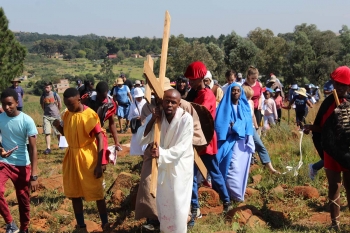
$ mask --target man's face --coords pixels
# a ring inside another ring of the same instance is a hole
[[[97,93],[96,96],[98,100],[102,102],[103,101],[107,98],[108,92],[107,91],[103,93]]]
[[[190,79],[189,81],[191,88],[194,88],[192,89],[197,90],[198,88],[202,83],[202,79],[193,79],[195,80]]]
[[[12,82],[14,87],[18,87],[19,83],[20,82],[15,81],[13,82]]]
[[[1,101],[3,110],[6,112],[7,116],[12,117],[16,115],[17,111],[18,101],[16,101],[12,96],[10,97],[2,98]]]
[[[46,93],[49,93],[52,89],[51,85],[47,85],[47,87],[46,85],[44,89]]]
[[[229,84],[233,84],[231,83],[235,82],[236,79],[234,74],[231,75],[231,76],[227,78],[227,83]]]
[[[211,81],[209,78],[207,78],[203,80],[204,84],[208,86],[210,85]]]
[[[66,98],[64,98],[64,103],[67,108],[70,112],[78,112],[80,108],[80,98],[78,94],[77,96]]]
[[[349,93],[350,87],[350,86],[345,84],[340,83],[336,81],[333,81],[333,86],[334,88],[337,92],[338,97],[343,97],[345,96],[348,91]]]
[[[173,92],[165,92],[163,99],[162,106],[163,106],[163,110],[166,116],[174,116],[179,105],[180,101],[179,96],[178,96]]]

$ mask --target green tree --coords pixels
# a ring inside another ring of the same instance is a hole
[[[107,58],[106,57],[102,63],[101,62],[101,66],[100,73],[102,74],[101,81],[105,81],[110,84],[112,84],[114,81],[115,74],[113,72],[113,65],[112,61]]]
[[[85,58],[86,56],[86,52],[83,50],[79,50],[77,54],[77,58]]]
[[[347,25],[343,25],[341,30],[339,31],[340,35],[339,37],[341,44],[340,53],[339,51],[338,60],[337,58],[339,65],[343,65],[350,66],[350,30]]]
[[[203,62],[206,66],[208,70],[216,70],[217,64],[211,55],[208,51],[205,44],[195,41],[192,43],[180,43],[177,48],[172,48],[173,53],[170,59],[168,59],[167,77],[174,78],[179,75],[182,75],[185,71],[188,65],[193,62],[198,60]],[[155,69],[155,72],[159,72],[159,70]]]
[[[248,37],[256,46],[259,49],[257,55],[256,60],[256,64],[258,68],[260,73],[266,75],[272,72],[277,75],[281,75],[283,66],[285,63],[285,59],[288,49],[287,43],[283,38],[274,36],[274,34],[271,30],[267,29],[264,30],[260,28],[256,28],[255,30],[249,32]]]
[[[42,49],[47,57],[51,58],[51,57],[57,50],[57,46],[56,41],[55,41],[51,39],[43,39],[45,40],[41,40],[39,44]]]
[[[0,8],[0,77],[1,75],[0,82],[0,90],[2,90],[9,86],[9,81],[22,73],[24,69],[24,65],[23,63],[26,55],[26,51],[25,47],[20,44],[16,39],[12,31],[8,29],[8,21],[3,8]]]
[[[309,39],[305,32],[301,31],[297,31],[294,35],[294,40],[289,43],[289,51],[287,55],[287,60],[283,72],[286,78],[285,81],[290,84],[295,83],[304,84],[304,78],[307,78],[310,72],[315,65],[315,53],[313,50]]]
[[[224,42],[225,62],[228,67],[236,71],[245,71],[251,65],[256,65],[256,57],[258,53],[258,49],[252,41],[241,37],[234,32],[227,36]]]
[[[211,55],[213,59],[216,63],[217,65],[215,69],[211,71],[213,74],[214,78],[220,81],[224,81],[225,80],[224,73],[227,68],[225,62],[225,55],[223,50],[217,45],[211,42],[206,46],[206,47],[208,51]]]

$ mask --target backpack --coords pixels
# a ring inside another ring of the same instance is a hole
[[[55,104],[59,103],[58,102],[58,100],[57,93],[53,91],[53,95],[55,100]],[[42,93],[41,98],[45,98],[45,92],[43,92],[43,95]]]

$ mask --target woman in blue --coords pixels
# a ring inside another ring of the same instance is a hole
[[[255,150],[253,135],[253,124],[251,110],[242,87],[236,83],[232,83],[228,88],[217,109],[217,113],[215,121],[215,129],[217,133],[218,143],[218,151],[217,156],[221,172],[225,179],[226,185],[232,201],[243,201],[248,179],[250,165],[251,155]]]
[[[130,104],[133,102],[129,87],[126,84],[125,86],[122,78],[118,78],[116,81],[117,85],[114,89],[113,92],[113,97],[116,102],[118,106],[116,116],[117,114],[118,118],[120,129],[119,133],[124,133],[127,131],[129,124],[128,116],[129,114]],[[125,118],[126,120],[126,124],[124,130],[122,130],[122,119]]]
[[[311,109],[313,106],[312,104],[309,100],[305,88],[301,88],[297,91],[294,92],[297,94],[297,95],[293,97],[293,98],[286,109],[290,109],[294,102],[296,109],[295,107],[296,115],[297,126],[299,126],[299,129],[302,130],[303,128],[303,124],[307,124],[305,120],[308,113],[308,105]]]

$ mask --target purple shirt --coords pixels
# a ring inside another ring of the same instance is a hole
[[[19,86],[15,87],[12,85],[10,88],[14,89],[17,93],[18,95],[18,107],[23,107],[23,98],[24,92],[22,88],[22,87]]]

